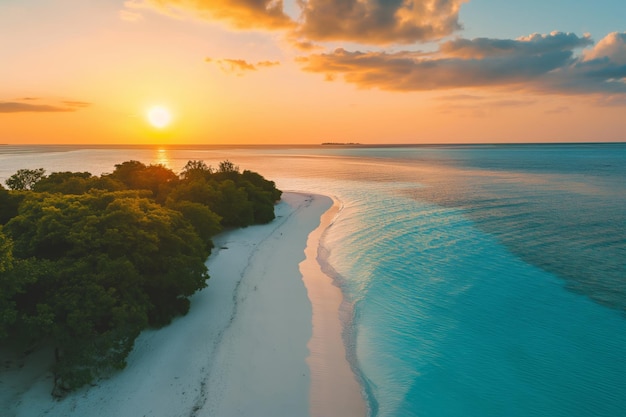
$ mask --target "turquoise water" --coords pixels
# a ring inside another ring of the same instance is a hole
[[[358,209],[352,209],[334,225],[336,239],[325,242],[331,249],[327,260],[334,268],[354,305],[354,318],[349,339],[354,347],[353,358],[364,380],[374,415],[388,416],[618,416],[626,409],[626,321],[618,311],[605,308],[580,295],[564,290],[564,282],[555,276],[521,260],[493,237],[483,232],[459,210],[443,208],[400,197],[391,198],[393,187],[386,186],[369,195]]]
[[[360,379],[373,416],[620,416],[626,407],[626,144],[588,145],[452,146],[345,148],[326,147],[236,148],[187,147],[167,148],[21,148],[0,152],[0,180],[23,167],[43,167],[49,170],[87,170],[97,173],[112,171],[113,164],[133,158],[150,163],[165,163],[177,171],[190,159],[202,159],[214,165],[227,158],[244,168],[256,170],[275,181],[283,189],[311,191],[331,195],[342,204],[342,210],[324,236],[319,260],[342,288],[345,298],[345,339],[353,368]]]

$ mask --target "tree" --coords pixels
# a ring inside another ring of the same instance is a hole
[[[181,201],[188,201],[197,203],[212,207],[218,200],[220,198],[218,190],[218,183],[212,180],[208,180],[200,177],[182,181],[169,193],[169,199],[170,203]]]
[[[206,179],[213,173],[213,169],[209,166],[207,166],[205,162],[200,160],[189,160],[184,167],[180,175],[181,179],[188,181],[200,179]]]
[[[115,170],[109,176],[120,181],[125,184],[129,188],[135,188],[134,185],[135,178],[138,176],[138,173],[145,169],[146,165],[139,161],[134,160],[130,160],[124,162],[120,164],[115,164]]]
[[[151,165],[147,166],[141,162],[132,160],[123,163],[115,165],[116,169],[110,176],[112,179],[117,180],[125,184],[128,189],[141,190],[151,190],[154,198],[160,203],[164,203],[170,190],[172,185],[178,180],[178,176],[170,169],[162,165]]]
[[[174,316],[188,312],[190,295],[205,286],[209,277],[205,262],[212,246],[211,238],[225,226],[246,226],[256,222],[270,221],[274,217],[273,204],[281,196],[274,183],[251,171],[239,172],[239,168],[228,161],[222,162],[218,173],[201,161],[189,161],[180,177],[164,166],[128,161],[118,165],[112,174],[96,177],[86,172],[58,172],[45,177],[42,170],[21,170],[12,177],[15,190],[0,188],[0,255],[0,338],[10,339],[13,344],[31,348],[44,344],[52,345],[55,352],[55,395],[61,395],[115,369],[121,368],[140,331],[148,326],[161,326],[170,322]]]
[[[223,173],[234,173],[232,172],[238,173],[239,171],[239,167],[235,165],[231,162],[229,160],[225,160],[219,163],[219,165],[218,172]]]
[[[2,233],[2,229],[0,226],[0,273],[4,272],[9,269],[12,263],[12,244],[10,240]]]
[[[13,262],[11,241],[3,234],[0,226],[0,340],[8,335],[8,327],[15,321],[17,314],[12,298],[16,291],[15,285],[7,275],[7,271],[11,270]]]
[[[247,181],[266,192],[270,193],[271,198],[274,203],[280,200],[282,193],[279,189],[277,189],[274,181],[269,181],[259,174],[255,172],[247,170],[244,170],[241,176],[243,180]]]
[[[8,191],[0,185],[0,225],[4,224],[9,221],[12,217],[16,216],[18,212],[18,207],[23,197],[22,193],[12,193]]]
[[[0,323],[0,330],[13,329],[12,338],[28,339],[28,343],[51,341],[56,351],[55,380],[57,394],[81,386],[99,375],[124,366],[124,361],[141,329],[148,325],[159,326],[166,324],[176,315],[186,313],[189,307],[188,297],[205,286],[208,275],[205,263],[209,251],[192,225],[180,212],[162,206],[142,196],[140,192],[125,191],[112,193],[100,192],[80,195],[32,194],[21,205],[19,214],[8,222],[4,229],[14,241],[14,256],[20,257],[9,273],[0,276],[11,291],[2,292],[13,295],[0,304],[8,319]],[[16,315],[11,313],[11,306],[15,306]]]
[[[20,169],[14,174],[5,181],[5,183],[10,189],[15,190],[29,190],[41,179],[45,176],[45,171],[42,167],[37,169]]]
[[[211,207],[212,210],[222,217],[222,225],[229,227],[244,227],[254,223],[253,205],[249,200],[245,188],[237,186],[234,181],[227,179],[219,183],[218,188],[218,199]]]
[[[91,173],[87,172],[53,172],[48,176],[40,180],[32,186],[33,191],[40,192],[49,192],[53,193],[57,192],[65,194],[80,194],[85,193],[93,182],[93,177]]]
[[[182,213],[185,218],[192,224],[197,234],[204,243],[207,250],[209,251],[213,248],[212,237],[220,232],[222,228],[220,223],[221,217],[209,209],[208,206],[195,202],[182,200],[168,205],[171,208]]]
[[[271,193],[249,183],[243,187],[247,190],[248,197],[251,203],[253,212],[253,222],[261,224],[267,223],[275,219],[274,208],[274,201]]]

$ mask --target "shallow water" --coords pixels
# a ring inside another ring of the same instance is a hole
[[[61,170],[111,172],[114,164],[130,159],[165,164],[178,171],[190,159],[202,159],[214,166],[225,158],[274,180],[281,189],[313,191],[336,197],[344,207],[324,236],[320,260],[343,289],[347,311],[345,337],[353,367],[361,379],[373,416],[617,416],[626,408],[626,147],[623,143],[599,145],[537,145],[344,148],[326,147],[235,148],[214,147],[46,148],[0,147],[0,181],[20,168],[45,167],[48,172]]]

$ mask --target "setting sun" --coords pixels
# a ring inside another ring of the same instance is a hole
[[[150,124],[155,127],[160,129],[165,127],[170,124],[172,119],[171,114],[168,109],[160,106],[156,106],[149,109],[147,113],[147,117]]]
[[[0,403],[1,417],[213,416],[468,417],[626,417],[626,43],[626,0],[89,0],[0,0],[0,109]]]

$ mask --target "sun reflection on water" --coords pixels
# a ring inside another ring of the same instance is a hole
[[[154,164],[163,165],[163,166],[171,169],[170,164],[171,162],[169,154],[167,149],[163,148],[159,148],[156,150],[156,154],[153,162]]]

